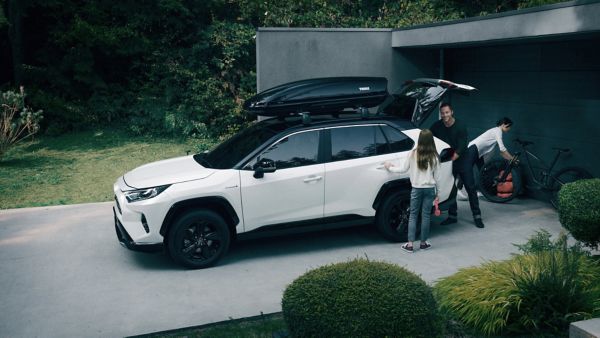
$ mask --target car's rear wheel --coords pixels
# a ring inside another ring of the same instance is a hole
[[[205,268],[213,265],[221,258],[225,255],[229,248],[230,242],[230,232],[227,224],[221,216],[209,210],[198,210],[188,212],[179,217],[170,229],[167,244],[167,248],[170,255],[176,262],[190,268]]]
[[[410,197],[407,193],[395,192],[387,196],[378,209],[376,216],[376,224],[378,229],[386,239],[395,242],[403,242],[407,241],[408,235],[408,225],[410,210]],[[419,234],[420,230],[419,222],[417,222],[417,235]]]

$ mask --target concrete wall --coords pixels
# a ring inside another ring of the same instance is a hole
[[[600,3],[596,0],[579,0],[532,8],[466,19],[412,27],[395,30],[392,35],[392,47],[419,47],[472,45],[476,43],[513,40],[522,40],[535,38],[563,36],[585,32],[600,31]]]
[[[412,66],[412,62],[420,62],[419,56],[424,53],[416,51],[406,56],[390,47],[392,29],[342,29],[280,28],[260,28],[257,33],[257,87],[259,92],[264,90],[287,82],[311,78],[339,76],[380,76],[388,78],[390,89],[399,87],[402,82],[412,77],[422,77],[421,67]]]
[[[554,153],[552,147],[572,148],[573,153],[559,161],[558,168],[572,165],[584,167],[597,177],[600,177],[600,77],[600,35],[579,40],[546,42],[449,49],[445,51],[445,66],[447,77],[454,81],[471,85],[479,89],[477,93],[466,97],[458,95],[452,97],[456,115],[467,122],[470,140],[492,126],[499,117],[508,116],[515,122],[513,129],[505,136],[505,142],[509,150],[514,149],[512,142],[517,137],[535,142],[531,149],[549,163]]]

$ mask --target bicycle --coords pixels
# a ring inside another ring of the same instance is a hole
[[[526,165],[529,175],[529,180],[532,186],[528,188],[543,190],[550,194],[550,202],[554,208],[558,208],[558,193],[563,185],[577,180],[594,177],[586,170],[579,167],[566,167],[554,172],[553,170],[562,154],[572,151],[567,148],[552,148],[557,151],[550,165],[546,165],[540,158],[526,148],[534,143],[518,139],[514,141],[520,146],[520,151],[515,153],[513,159],[509,161],[502,159],[493,160],[487,163],[481,168],[478,183],[478,188],[485,198],[492,202],[501,203],[507,202],[515,198],[521,191],[523,187],[523,182],[521,172],[519,169],[520,159],[524,153],[526,160]],[[541,167],[533,167],[532,163],[534,160]]]

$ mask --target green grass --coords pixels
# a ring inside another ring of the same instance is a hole
[[[0,160],[0,209],[55,205],[110,201],[113,195],[112,187],[117,178],[137,166],[153,161],[185,155],[188,150],[192,153],[209,148],[215,142],[208,140],[181,140],[161,138],[133,137],[124,132],[115,130],[98,130],[73,133],[57,137],[44,137],[23,143],[7,152],[6,156]]]
[[[281,313],[276,313],[256,317],[211,324],[207,326],[203,326],[196,328],[189,328],[172,331],[146,335],[146,337],[157,338],[188,337],[188,338],[199,337],[224,338],[272,338],[274,333],[287,332],[287,328],[284,321]]]

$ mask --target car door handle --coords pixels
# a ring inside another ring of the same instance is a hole
[[[322,179],[322,176],[311,176],[309,177],[304,179],[303,181],[306,183],[307,183],[320,180]]]

